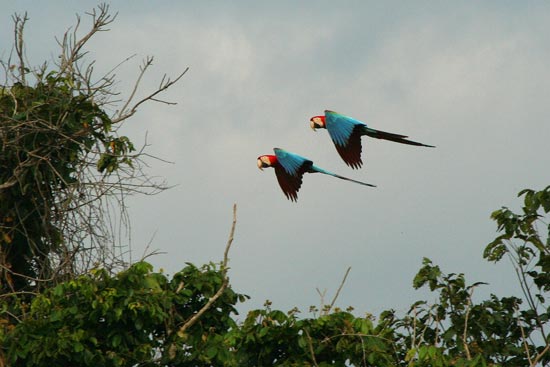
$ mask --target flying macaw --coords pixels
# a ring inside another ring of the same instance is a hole
[[[326,128],[339,154],[346,164],[354,169],[361,167],[363,163],[361,157],[361,136],[366,135],[373,138],[388,140],[404,144],[428,147],[436,147],[434,146],[425,144],[409,140],[407,140],[408,136],[381,131],[370,128],[364,123],[353,118],[329,110],[325,110],[325,116],[315,116],[310,119],[310,125],[313,130],[320,128]]]
[[[368,186],[377,187],[374,185],[344,177],[325,170],[314,165],[312,161],[306,158],[279,148],[274,148],[275,155],[262,155],[257,158],[257,164],[260,171],[267,167],[273,167],[279,184],[286,197],[292,201],[297,201],[297,195],[302,183],[303,173],[321,173],[333,176],[340,179],[349,181]]]

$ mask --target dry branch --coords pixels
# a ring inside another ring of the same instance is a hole
[[[337,299],[344,284],[351,269],[349,266],[341,282],[333,299],[330,305],[329,311],[332,309]]]
[[[171,105],[176,103],[156,99],[155,96],[169,88],[180,80],[186,73],[189,69],[189,66],[173,80],[172,80],[164,75],[158,88],[153,92],[136,103],[130,108],[128,107],[140,85],[143,76],[148,68],[152,65],[153,59],[152,57],[147,57],[141,69],[130,96],[125,104],[118,114],[119,115],[111,120],[114,124],[127,119],[132,116],[137,112],[137,108],[142,104],[148,101],[158,102]]]
[[[194,325],[200,318],[213,304],[223,293],[227,287],[229,283],[229,279],[227,275],[228,254],[233,241],[236,223],[236,213],[237,207],[235,203],[233,206],[233,219],[231,228],[227,243],[225,248],[223,261],[221,265],[221,270],[223,279],[222,284],[218,290],[199,311],[195,314],[181,326],[178,332],[179,335],[183,335],[185,331]]]
[[[14,15],[13,19],[15,24],[15,33],[14,31],[15,39],[15,47],[18,60],[19,77],[22,84],[25,85],[26,65],[24,58],[24,43],[23,32],[25,24],[28,19],[26,12],[22,17],[18,15]]]
[[[336,301],[346,280],[349,273],[352,267],[348,267],[344,276],[330,304],[328,305],[324,305],[324,299],[326,292],[326,290],[322,292],[321,293],[317,287],[316,289],[321,298],[321,313],[325,315],[328,315],[333,308]]]

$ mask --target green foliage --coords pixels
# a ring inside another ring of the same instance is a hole
[[[65,43],[60,57],[61,63],[53,68],[43,65],[35,70],[25,66],[23,54],[23,28],[26,18],[15,17],[17,42],[15,46],[19,58],[17,66],[3,59],[0,63],[4,68],[6,84],[0,87],[0,188],[0,291],[37,291],[69,276],[75,271],[75,266],[59,267],[59,263],[68,264],[66,257],[74,257],[82,243],[72,243],[73,238],[80,239],[93,233],[82,233],[79,213],[90,218],[94,203],[111,189],[99,189],[100,179],[95,179],[91,167],[100,173],[111,174],[126,166],[132,166],[134,158],[129,154],[136,149],[127,137],[117,135],[114,121],[102,107],[111,93],[106,84],[94,84],[90,72],[81,73],[80,52],[86,40],[78,46]],[[109,21],[105,14],[97,19],[95,32]]]
[[[546,364],[550,362],[548,352],[550,345],[548,341],[550,336],[546,330],[550,316],[550,307],[547,302],[550,285],[550,224],[548,220],[548,214],[550,210],[550,186],[538,191],[527,189],[520,191],[517,197],[523,197],[523,205],[519,214],[505,207],[493,212],[491,217],[497,224],[497,230],[502,233],[485,248],[484,257],[490,261],[499,262],[506,254],[514,267],[526,302],[528,307],[518,313],[516,322],[521,324],[526,338],[533,342],[528,343],[531,359]]]
[[[4,273],[4,289],[23,290],[31,287],[27,278],[48,277],[52,273],[47,258],[59,250],[63,243],[63,234],[57,219],[71,204],[74,194],[72,188],[80,186],[84,178],[80,174],[90,155],[96,153],[99,144],[104,148],[97,163],[98,171],[114,172],[121,163],[130,163],[127,153],[135,149],[127,137],[117,137],[113,134],[111,118],[93,101],[93,96],[73,87],[74,81],[71,77],[52,71],[45,75],[40,74],[34,86],[28,86],[17,83],[11,86],[3,86],[0,102],[0,167],[0,181],[4,186],[0,191],[0,244],[4,252],[3,264],[13,272]]]
[[[286,313],[269,308],[251,311],[242,324],[237,324],[232,317],[237,302],[243,302],[247,297],[227,288],[215,304],[193,327],[181,333],[181,325],[190,319],[214,294],[223,283],[223,274],[212,264],[199,268],[189,264],[169,280],[163,273],[153,273],[150,264],[140,262],[113,277],[102,268],[59,285],[34,298],[22,321],[3,329],[1,344],[7,363],[14,365],[37,366],[65,365],[94,366],[129,366],[137,364],[147,366],[210,366],[214,365],[235,366],[341,366],[345,364],[388,366],[395,366],[394,331],[384,320],[375,326],[372,317],[355,317],[351,313],[338,310],[317,318],[298,319],[296,309]]]
[[[540,191],[525,189],[517,195],[524,198],[522,212],[518,214],[505,207],[492,213],[491,218],[496,221],[498,231],[502,233],[484,249],[484,257],[491,261],[498,262],[507,254],[514,267],[523,293],[523,298],[490,296],[488,300],[475,303],[472,296],[475,288],[484,283],[465,284],[464,274],[445,274],[428,259],[424,259],[423,266],[415,277],[413,284],[415,288],[426,286],[438,295],[437,301],[431,305],[425,302],[418,302],[413,305],[408,315],[396,323],[397,329],[404,330],[398,339],[403,349],[409,348],[405,359],[413,366],[493,366],[547,365],[550,361],[547,325],[550,315],[546,301],[550,287],[550,251],[548,215],[550,211],[550,186]]]
[[[315,318],[298,319],[298,311],[294,309],[287,313],[277,310],[272,310],[268,302],[264,310],[255,310],[250,312],[244,322],[235,333],[236,342],[235,347],[238,352],[238,366],[328,366],[361,365],[394,366],[396,357],[393,345],[394,331],[385,324],[373,325],[373,320],[369,317],[355,317],[351,313],[338,310],[332,313]]]
[[[487,300],[476,304],[472,298],[474,290],[485,283],[466,285],[464,274],[444,274],[438,266],[434,266],[430,260],[425,258],[422,267],[416,276],[413,283],[416,289],[427,284],[431,291],[437,292],[439,298],[432,306],[424,302],[416,302],[407,315],[397,324],[407,332],[402,335],[405,345],[411,346],[407,353],[407,358],[414,366],[435,365],[447,366],[452,365],[477,366],[491,365],[508,366],[528,365],[523,335],[517,319],[521,299],[514,297],[499,298],[493,295]]]
[[[547,264],[550,245],[550,224],[541,222],[541,218],[550,211],[550,186],[538,192],[530,189],[522,190],[518,195],[518,197],[524,196],[524,203],[521,214],[517,214],[505,207],[495,211],[491,214],[491,218],[497,222],[498,230],[503,233],[487,246],[484,253],[484,257],[491,261],[499,261],[506,254],[512,254],[521,265],[525,265],[529,263],[534,256],[540,256],[539,265],[543,266],[543,270],[547,273],[550,268]],[[541,234],[536,224],[546,226],[546,231]],[[518,244],[509,242],[513,239],[522,241]]]
[[[216,302],[215,309],[184,334],[178,332],[179,326],[193,316],[216,291],[222,280],[222,275],[212,264],[198,268],[190,264],[170,280],[163,274],[152,272],[152,267],[148,263],[140,262],[114,276],[101,269],[58,285],[38,296],[33,300],[23,322],[18,323],[7,332],[1,345],[10,365],[40,366],[67,366],[74,365],[85,366],[184,365],[193,361],[194,366],[223,365],[229,357],[227,336],[229,330],[236,327],[231,315],[236,312],[234,307],[237,302],[246,298],[228,288]]]

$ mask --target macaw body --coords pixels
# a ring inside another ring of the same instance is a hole
[[[263,155],[258,157],[257,162],[258,168],[262,170],[267,167],[273,167],[279,184],[286,197],[292,201],[297,201],[297,195],[302,183],[304,173],[320,173],[332,176],[341,179],[367,186],[376,187],[375,185],[355,180],[341,176],[323,169],[313,164],[311,160],[279,148],[274,148],[275,155]]]
[[[409,140],[407,140],[408,136],[386,132],[370,128],[364,123],[353,118],[329,110],[325,110],[325,116],[315,116],[310,119],[310,125],[312,129],[321,128],[326,128],[339,154],[346,164],[354,169],[361,167],[363,163],[361,157],[362,146],[361,143],[361,136],[365,135],[374,138],[387,140],[410,145],[429,147],[436,147],[434,146],[425,144]]]

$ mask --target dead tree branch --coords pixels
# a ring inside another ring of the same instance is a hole
[[[340,285],[338,288],[336,293],[330,305],[329,311],[331,309],[332,309],[337,299],[344,284],[351,269],[351,267],[348,267]]]
[[[61,57],[60,74],[73,71],[75,63],[87,53],[80,52],[84,46],[95,33],[103,31],[107,31],[106,27],[116,19],[117,13],[113,15],[109,14],[109,5],[105,4],[99,4],[96,11],[95,7],[91,12],[85,14],[92,16],[92,27],[89,32],[85,34],[82,38],[78,39],[77,33],[80,23],[80,17],[77,16],[77,22],[72,32],[65,32],[62,43],[58,41],[63,51]]]
[[[25,86],[26,64],[24,58],[24,42],[23,33],[26,21],[28,20],[26,11],[23,16],[15,15],[13,16],[13,20],[15,24],[15,30],[14,34],[15,38],[15,42],[14,43],[19,65],[18,65],[20,81]]]
[[[153,92],[136,103],[130,108],[128,107],[133,99],[137,90],[138,90],[140,84],[143,76],[148,68],[152,65],[153,59],[152,57],[147,57],[143,65],[140,69],[140,72],[134,86],[130,96],[118,115],[112,119],[112,123],[114,124],[127,119],[132,116],[137,112],[137,108],[142,104],[148,101],[160,102],[171,105],[176,103],[156,99],[155,96],[169,88],[176,83],[186,74],[189,69],[189,66],[173,80],[164,75],[157,89]]]
[[[227,243],[225,248],[223,261],[221,265],[221,270],[223,279],[222,284],[218,290],[199,311],[195,314],[180,327],[178,334],[180,335],[184,334],[186,330],[193,326],[200,318],[213,304],[223,293],[227,287],[229,283],[229,278],[227,277],[228,263],[228,256],[230,248],[233,242],[236,223],[237,218],[236,213],[237,207],[235,203],[233,206],[233,219],[231,228]]]

